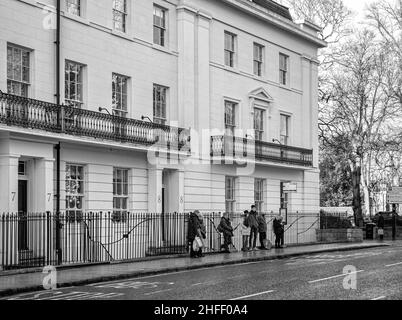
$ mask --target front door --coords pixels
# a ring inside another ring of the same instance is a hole
[[[28,250],[28,219],[27,221],[28,207],[27,199],[28,193],[28,182],[24,180],[19,180],[18,183],[18,247],[19,251]]]

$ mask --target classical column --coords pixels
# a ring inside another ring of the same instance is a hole
[[[196,10],[186,5],[180,5],[177,9],[178,33],[178,50],[179,54],[178,61],[178,95],[179,117],[179,125],[184,125],[193,128],[195,127],[195,30],[195,18]]]
[[[2,40],[0,40],[0,61],[4,62],[5,63],[0,63],[0,90],[4,92],[7,92],[7,62],[6,64],[7,58],[7,42]]]
[[[302,72],[302,77],[301,75],[302,83],[302,89],[303,93],[302,100],[302,110],[301,117],[302,115],[301,123],[303,124],[302,133],[302,143],[304,147],[308,148],[312,148],[312,142],[311,137],[312,129],[312,115],[311,111],[312,107],[311,94],[311,72],[310,59],[305,56],[301,56]]]
[[[179,193],[179,213],[183,213],[185,210],[185,194],[184,196],[185,190],[185,185],[184,187],[185,179],[185,173],[183,170],[179,170],[178,173],[178,179],[179,183],[178,187]]]
[[[162,180],[163,170],[159,168],[149,168],[148,171],[148,213],[162,213]]]
[[[0,175],[1,179],[0,186],[0,212],[11,212],[13,213],[18,212],[18,168],[19,156],[15,155],[0,155]]]
[[[54,176],[53,178],[54,170],[54,159],[38,159],[36,167],[35,179],[34,184],[35,188],[36,189],[32,190],[34,197],[36,200],[36,207],[34,210],[37,212],[45,212],[49,211],[52,212],[54,208],[53,203],[54,197],[53,190],[53,186]]]

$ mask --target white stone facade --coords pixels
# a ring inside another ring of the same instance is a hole
[[[84,169],[84,186],[83,211],[113,211],[113,168],[125,168],[129,170],[129,203],[127,209],[131,212],[187,212],[197,209],[206,212],[220,212],[225,210],[225,176],[236,176],[235,211],[247,210],[254,201],[254,179],[265,179],[263,194],[263,211],[278,213],[280,206],[280,183],[290,181],[297,184],[298,190],[289,196],[288,210],[292,212],[319,212],[318,129],[318,71],[317,50],[326,44],[318,39],[313,29],[298,25],[245,0],[127,0],[127,20],[125,33],[113,31],[112,0],[81,0],[81,18],[67,13],[62,0],[61,41],[61,100],[64,101],[64,76],[65,60],[83,64],[83,109],[98,111],[99,106],[112,110],[112,73],[128,76],[128,118],[139,119],[143,116],[153,117],[153,84],[168,87],[166,112],[168,124],[191,129],[201,134],[205,130],[216,130],[222,134],[225,127],[225,101],[236,102],[236,128],[244,131],[253,129],[254,106],[264,109],[264,142],[280,138],[280,114],[290,115],[289,145],[313,150],[313,165],[309,167],[258,160],[252,173],[241,175],[234,165],[214,164],[208,159],[210,146],[197,146],[201,139],[192,136],[192,151],[204,148],[203,164],[189,163],[151,165],[147,158],[147,149],[128,144],[80,137],[0,124],[0,212],[18,212],[18,179],[28,179],[27,211],[32,212],[53,211],[56,180],[55,145],[61,142],[61,209],[65,210],[65,169],[67,163],[83,165]],[[28,49],[30,53],[30,73],[29,98],[55,103],[55,29],[44,27],[51,25],[54,18],[54,0],[1,0],[0,5],[0,90],[7,93],[7,46],[11,44]],[[166,45],[162,47],[153,43],[153,8],[155,4],[166,9]],[[233,69],[224,65],[224,31],[236,34],[236,53]],[[264,45],[262,76],[253,75],[253,43]],[[286,54],[289,58],[287,86],[281,85],[279,79],[279,53]],[[18,163],[26,160],[26,177],[18,176]],[[162,188],[166,189],[162,206]],[[193,159],[199,160],[195,153]]]

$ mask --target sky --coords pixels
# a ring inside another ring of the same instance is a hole
[[[363,17],[364,19],[364,11],[366,7],[367,6],[375,0],[344,0],[344,4],[352,10],[356,12],[357,13],[355,17],[355,18],[357,21],[362,19]]]

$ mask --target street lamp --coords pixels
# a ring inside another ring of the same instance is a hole
[[[281,146],[282,144],[279,140],[274,138],[272,141],[273,143],[278,142]]]
[[[144,121],[146,119],[150,121],[151,123],[155,123],[147,116],[141,116],[141,120]]]
[[[106,111],[110,116],[111,114],[107,108],[99,107],[99,112]]]

